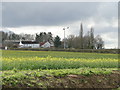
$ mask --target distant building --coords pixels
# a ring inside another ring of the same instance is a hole
[[[40,42],[40,43],[35,41],[25,40],[5,40],[5,46],[10,47],[8,46],[15,48],[49,48],[54,47],[54,43],[51,41],[50,43],[49,41],[45,42]],[[1,47],[2,47],[2,46],[1,45]]]
[[[34,41],[21,41],[20,39],[19,48],[39,48],[40,46],[40,44],[38,42]]]
[[[49,48],[54,47],[54,43],[52,42],[47,42],[49,41],[45,42],[41,42],[40,45],[41,48]]]
[[[5,46],[5,50],[9,49],[7,48],[9,47]]]

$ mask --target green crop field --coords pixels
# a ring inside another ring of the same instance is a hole
[[[3,76],[3,85],[6,87],[11,87],[20,86],[17,84],[23,84],[27,82],[25,81],[21,82],[20,80],[24,79],[22,78],[28,78],[30,81],[31,79],[31,74],[34,78],[34,82],[39,82],[35,80],[35,77],[38,77],[36,78],[43,76],[47,77],[48,76],[65,76],[70,74],[79,75],[83,75],[100,74],[109,74],[113,72],[111,71],[117,70],[118,66],[118,54],[111,54],[93,53],[89,53],[71,52],[66,52],[48,51],[20,51],[6,50],[2,50],[2,57],[0,57],[1,58],[2,68],[1,70],[3,71],[2,78]],[[30,84],[33,83],[29,81],[29,83],[25,86],[28,87],[38,86],[40,85],[34,84],[36,85]],[[47,86],[43,83],[41,83],[45,85],[43,85],[40,87],[45,87]],[[26,76],[26,73],[30,75]],[[12,85],[9,84],[12,83]],[[51,85],[46,85],[49,86]],[[27,77],[29,76],[29,78]]]
[[[32,69],[30,70],[39,69],[64,69],[79,68],[83,67],[98,68],[117,68],[118,66],[118,55],[116,54],[105,54],[91,53],[87,53],[71,52],[62,52],[46,51],[3,51],[2,54],[3,57],[1,58],[3,59],[2,64],[2,70],[11,70],[15,68],[18,69],[23,70],[27,70]]]

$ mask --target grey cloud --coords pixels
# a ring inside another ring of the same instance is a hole
[[[100,34],[99,35],[106,33],[113,32],[117,34],[118,34],[118,32],[117,28],[109,27],[107,27],[102,29],[96,28],[94,31],[96,35]]]
[[[11,27],[28,26],[40,25],[42,26],[59,25],[74,21],[83,20],[81,19],[86,19],[94,15],[97,11],[97,7],[98,7],[100,3],[91,3],[93,2],[85,3],[81,2],[69,3],[66,2],[62,3],[53,3],[51,2],[47,3],[39,2],[32,3],[34,2],[22,2],[24,3],[19,2],[15,3],[16,2],[9,2],[5,3],[5,2],[1,5],[3,6],[2,15],[3,21],[2,23],[4,27]]]
[[[110,2],[105,2],[101,4],[98,6],[98,9],[96,13],[97,14],[96,17],[98,16],[99,18],[100,16],[104,19],[108,19],[109,20],[113,18],[111,17],[117,17],[118,15],[118,3]]]

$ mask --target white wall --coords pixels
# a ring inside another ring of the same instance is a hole
[[[39,48],[41,46],[38,44],[24,44],[19,47],[24,48],[30,48],[28,47],[35,48]]]
[[[45,43],[45,44],[40,47],[46,48],[50,48],[51,44],[48,42]]]

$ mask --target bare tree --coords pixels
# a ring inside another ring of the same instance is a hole
[[[92,27],[91,26],[90,35],[90,49],[94,49],[94,31]]]
[[[84,42],[83,43],[84,49],[90,49],[90,31],[88,31],[86,35],[84,37]]]
[[[95,37],[95,45],[96,49],[103,49],[104,47],[104,42],[101,37],[102,36],[98,35]]]
[[[83,26],[81,22],[80,29],[80,34],[79,35],[80,39],[79,40],[80,44],[79,48],[82,49],[83,49]]]
[[[74,35],[70,35],[67,37],[67,41],[66,39],[68,46],[68,48],[73,48],[74,46],[74,42],[75,36]]]

